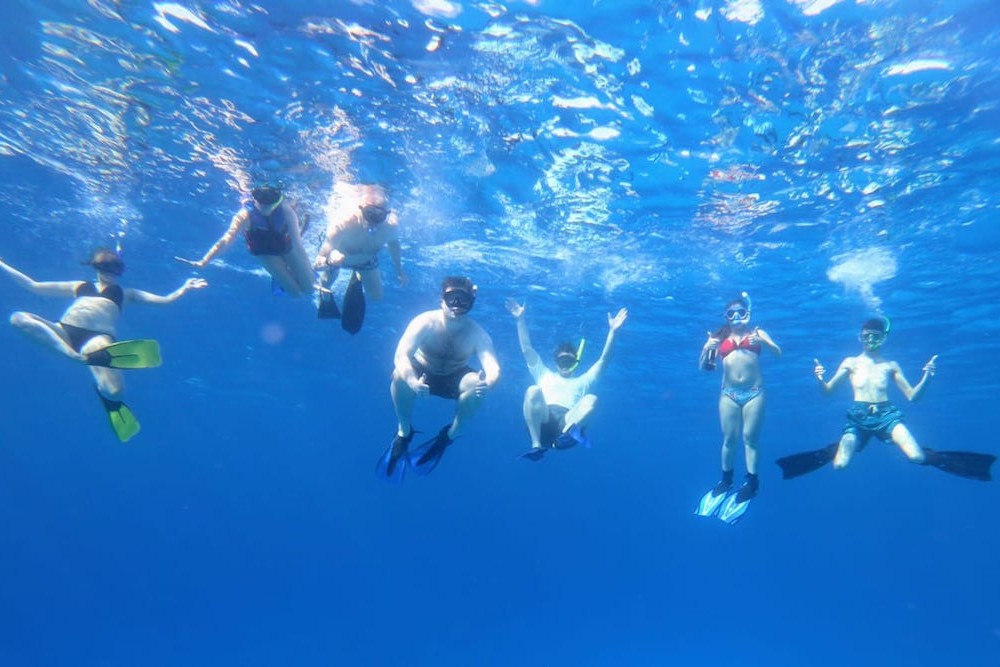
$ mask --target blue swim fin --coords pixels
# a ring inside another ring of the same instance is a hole
[[[405,437],[396,435],[390,445],[376,463],[376,475],[381,478],[392,483],[399,484],[404,480],[407,464],[407,449],[414,435],[415,431],[411,429],[410,434]]]
[[[714,488],[706,493],[702,498],[696,510],[696,515],[708,517],[717,515],[724,502],[732,494],[725,490],[717,492],[717,488]]]
[[[571,448],[579,444],[588,448],[590,447],[590,441],[585,433],[585,429],[581,428],[578,424],[573,424],[570,428],[558,436],[552,446],[557,449],[566,449]]]
[[[752,497],[742,501],[736,500],[739,494],[732,493],[728,495],[719,512],[718,518],[728,524],[733,525],[737,523],[743,516],[749,507]]]
[[[547,450],[545,447],[534,447],[519,455],[520,459],[530,460],[536,462],[542,460]]]
[[[750,503],[757,493],[758,489],[758,483],[756,475],[751,475],[747,474],[747,479],[737,492],[731,494],[727,497],[720,510],[718,515],[719,519],[731,525],[736,524],[743,516],[749,507]]]
[[[415,474],[419,476],[426,476],[434,470],[440,461],[447,447],[453,442],[448,434],[451,424],[448,424],[432,439],[420,445],[409,454],[409,463]]]

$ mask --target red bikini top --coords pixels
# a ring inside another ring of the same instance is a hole
[[[750,344],[750,336],[746,336],[737,343],[734,343],[731,337],[728,337],[719,344],[718,351],[719,358],[724,358],[737,349],[747,350],[755,354],[759,355],[761,351],[761,346],[759,342],[754,344]]]

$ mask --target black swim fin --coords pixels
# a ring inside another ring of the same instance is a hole
[[[318,319],[340,319],[341,313],[334,299],[334,294],[328,289],[322,287],[319,291],[318,300],[317,315]]]
[[[970,479],[981,481],[988,481],[992,479],[990,469],[997,457],[990,454],[959,451],[937,451],[924,447],[925,458],[924,465],[928,465],[948,473]]]
[[[411,428],[409,435],[405,437],[396,434],[392,442],[376,463],[376,476],[393,483],[399,484],[404,480],[407,465],[408,447],[416,432]]]
[[[437,466],[447,448],[454,441],[447,435],[451,425],[450,423],[441,429],[438,435],[409,452],[409,464],[414,473],[419,476],[425,476],[431,473]]]
[[[343,298],[343,312],[341,320],[342,328],[352,334],[356,334],[361,330],[364,320],[366,307],[363,286],[358,272],[354,271],[350,279]]]
[[[783,469],[783,479],[791,479],[814,471],[823,467],[834,459],[838,448],[838,443],[833,443],[821,449],[794,454],[777,459],[776,463]]]

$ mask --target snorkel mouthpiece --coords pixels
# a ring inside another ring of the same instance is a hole
[[[878,350],[882,345],[886,339],[891,329],[891,322],[887,316],[880,315],[876,318],[870,319],[863,324],[858,337],[861,342],[873,351]]]

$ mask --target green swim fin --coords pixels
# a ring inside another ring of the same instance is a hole
[[[777,459],[776,463],[782,468],[783,479],[791,479],[814,471],[823,467],[834,459],[839,445],[838,443],[833,443],[820,449],[811,451],[797,453]]]
[[[990,468],[996,459],[994,455],[981,453],[958,451],[937,451],[925,447],[923,450],[925,454],[925,464],[954,475],[981,481],[988,481],[992,480]]]
[[[117,436],[121,442],[126,442],[134,436],[140,431],[140,424],[131,411],[122,401],[113,401],[106,398],[98,392],[99,399],[100,398],[109,418],[110,423]]]
[[[156,340],[148,339],[138,339],[114,343],[96,351],[86,354],[85,362],[89,365],[123,369],[140,369],[158,367],[162,362],[159,345]]]
[[[358,333],[361,329],[364,321],[366,306],[362,282],[357,271],[352,274],[343,298],[342,328],[352,334]]]

